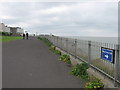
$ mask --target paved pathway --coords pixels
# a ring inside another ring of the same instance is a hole
[[[85,81],[80,80],[73,76],[69,74],[71,68],[69,67],[64,63],[60,61],[58,61],[58,56],[51,52],[45,44],[41,41],[31,37],[29,40],[19,40],[7,43],[3,43],[3,82],[3,88],[83,88],[84,86]]]

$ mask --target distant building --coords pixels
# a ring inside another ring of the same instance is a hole
[[[0,32],[6,32],[10,33],[10,27],[7,26],[6,27],[4,23],[0,23]]]
[[[0,32],[4,31],[3,30],[2,27],[2,23],[0,23]]]
[[[20,35],[24,33],[24,30],[22,28],[18,27],[10,27],[10,31],[12,34],[13,35]]]
[[[0,23],[0,32],[6,32],[11,34],[12,35],[20,35],[24,33],[24,30],[22,28],[18,27],[9,27],[4,24],[5,23]]]
[[[18,27],[17,28],[17,33],[22,34],[24,33],[24,30],[22,28]]]

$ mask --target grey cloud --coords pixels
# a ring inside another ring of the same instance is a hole
[[[38,2],[26,3],[28,2],[20,3],[15,2],[13,3],[2,3],[2,6],[4,6],[4,8],[2,8],[3,15],[5,15],[15,17],[13,18],[4,20],[6,24],[17,24],[22,26],[25,30],[29,30],[31,32],[47,33],[51,33],[59,35],[59,34],[62,35],[85,35],[85,36],[90,34],[89,29],[92,30],[90,29],[96,30],[95,32],[97,33],[96,35],[100,33],[99,30],[107,32],[112,32],[114,35],[115,37],[117,30],[117,3],[111,3],[107,2],[99,3],[92,3],[94,4],[88,3],[78,3],[52,2],[47,2],[41,3],[43,2]],[[27,24],[26,26],[23,24]],[[97,31],[98,29],[98,32]]]

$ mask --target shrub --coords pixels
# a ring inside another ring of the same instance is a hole
[[[10,33],[6,32],[1,32],[3,36],[10,36]]]
[[[80,63],[82,64],[78,64],[73,67],[71,73],[72,74],[83,79],[88,79],[89,77],[87,71],[88,67],[89,68],[87,63]]]
[[[61,56],[60,55],[60,60],[66,62],[66,63],[71,64],[70,57],[69,55],[65,54]]]
[[[86,82],[85,88],[88,90],[99,90],[104,88],[104,84],[102,83],[100,79],[96,78],[95,79],[87,83]]]
[[[57,50],[55,50],[55,54],[60,55],[61,55],[61,51]]]

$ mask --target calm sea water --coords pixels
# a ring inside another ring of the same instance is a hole
[[[69,36],[69,38],[79,39],[83,40],[94,41],[106,43],[118,44],[118,37],[87,37],[73,36]]]

